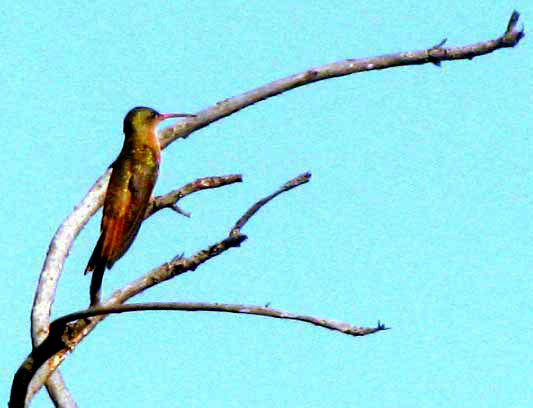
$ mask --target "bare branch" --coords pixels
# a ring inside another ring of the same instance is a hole
[[[110,171],[102,175],[80,203],[69,216],[65,219],[56,232],[49,246],[48,252],[41,273],[34,301],[32,312],[32,340],[35,347],[37,345],[47,337],[51,311],[51,305],[55,297],[56,288],[66,259],[73,242],[77,237],[79,233],[95,213],[103,201],[103,197],[100,193],[101,190],[106,188]]]
[[[519,13],[514,11],[507,25],[505,33],[496,39],[460,47],[443,48],[439,45],[425,50],[397,53],[360,59],[348,59],[309,69],[303,72],[270,83],[240,95],[218,102],[214,105],[198,113],[196,117],[164,130],[160,136],[161,146],[166,146],[179,138],[185,138],[195,131],[251,105],[268,98],[299,87],[323,80],[352,74],[356,73],[402,66],[431,63],[439,65],[443,61],[466,59],[470,60],[476,57],[488,54],[502,48],[515,47],[524,36],[524,29],[517,29]]]
[[[73,397],[71,392],[67,387],[59,371],[57,369],[50,377],[46,384],[46,388],[49,395],[54,404],[54,406],[62,408],[77,408],[78,406]]]
[[[92,317],[97,317],[90,322],[100,321],[110,315],[128,312],[149,311],[203,311],[245,314],[300,321],[353,336],[363,336],[390,329],[380,323],[375,327],[358,327],[347,323],[305,315],[300,315],[270,308],[253,305],[225,304],[216,303],[141,303],[137,304],[119,304],[100,306],[62,316],[50,324],[50,335],[41,345],[34,349],[24,364],[16,373],[14,383],[21,385],[29,381],[28,377],[31,371],[46,361],[48,357],[73,344],[69,340],[74,326],[67,324],[72,321],[83,322],[87,322]],[[17,407],[16,401],[23,400],[25,393],[25,387],[12,387],[10,408]]]
[[[311,173],[307,172],[289,181],[282,186],[275,192],[265,197],[257,202],[241,217],[230,231],[230,236],[232,236],[240,234],[240,231],[253,215],[261,208],[270,201],[277,196],[282,193],[290,190],[300,185],[307,183],[311,177]]]
[[[176,203],[181,199],[188,195],[205,189],[216,188],[238,182],[242,182],[242,176],[238,174],[234,175],[230,175],[214,177],[208,177],[200,178],[176,190],[174,190],[162,196],[155,197],[148,208],[145,217],[147,218],[163,208],[170,208],[176,211]]]
[[[68,322],[88,318],[95,316],[140,311],[201,311],[222,312],[244,314],[248,314],[283,319],[296,320],[308,323],[354,336],[362,336],[389,329],[379,323],[377,327],[369,328],[357,327],[344,322],[318,318],[312,316],[300,315],[270,308],[253,305],[227,304],[217,303],[185,303],[181,302],[161,303],[144,303],[117,305],[106,307],[97,307],[73,313],[63,316],[52,323],[53,330],[63,329]]]
[[[51,306],[55,298],[55,294],[63,267],[71,247],[80,232],[103,203],[102,191],[106,189],[109,178],[110,171],[106,171],[96,182],[83,199],[67,217],[59,227],[50,243],[46,258],[42,268],[34,299],[31,316],[31,331],[32,343],[35,348],[46,339],[49,333]],[[56,372],[50,379],[49,395],[52,397],[60,392],[64,395],[63,391],[66,387],[60,373]],[[30,392],[27,396],[27,401],[30,401],[34,394]]]

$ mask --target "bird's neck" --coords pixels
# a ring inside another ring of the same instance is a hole
[[[161,150],[156,131],[136,131],[126,136],[121,154],[127,157],[135,158],[136,160],[159,163],[161,159]]]
[[[147,147],[159,152],[161,150],[159,141],[156,130],[152,129],[153,130],[145,130],[135,131],[125,137],[125,144],[134,148],[143,147]]]

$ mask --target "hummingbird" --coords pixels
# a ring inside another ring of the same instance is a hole
[[[100,236],[85,270],[85,274],[93,272],[90,288],[90,303],[92,307],[100,302],[100,293],[104,272],[106,268],[110,269],[116,261],[122,257],[129,248],[134,240],[144,219],[158,175],[161,156],[161,149],[156,130],[157,126],[165,119],[180,117],[194,117],[195,115],[176,113],[162,114],[151,108],[139,106],[132,109],[125,115],[123,127],[125,137],[122,149],[116,160],[111,165],[112,170],[104,201]]]

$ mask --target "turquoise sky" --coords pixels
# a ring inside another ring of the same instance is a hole
[[[381,320],[393,329],[367,337],[354,338],[301,323],[257,317],[206,313],[152,312],[110,317],[80,345],[60,369],[80,407],[496,407],[533,407],[531,346],[533,339],[533,229],[532,90],[533,51],[529,35],[518,46],[468,61],[390,69],[319,82],[264,101],[203,129],[166,149],[156,193],[163,193],[200,177],[242,172],[245,183],[195,194],[179,204],[193,215],[190,220],[164,210],[146,222],[130,251],[104,276],[105,295],[181,252],[188,256],[225,237],[232,225],[252,203],[303,171],[313,172],[312,182],[275,199],[244,228],[249,240],[198,269],[144,293],[134,301],[197,301],[257,304],[371,327]],[[513,9],[519,10],[526,30],[533,26],[532,1],[373,1],[269,1],[127,1],[94,1],[84,7],[71,2],[23,2],[4,7],[0,23],[2,35],[0,74],[3,85],[1,158],[4,168],[0,198],[5,217],[0,245],[4,282],[0,290],[0,325],[5,329],[0,354],[0,404],[7,404],[12,375],[30,350],[29,317],[35,287],[50,239],[60,223],[121,150],[122,121],[126,112],[135,105],[148,105],[162,112],[197,112],[219,101],[291,74],[337,60],[429,48],[447,36],[447,46],[459,46],[495,38],[503,32]],[[54,317],[86,307],[90,279],[82,274],[98,235],[100,213],[73,245],[57,295]],[[47,392],[40,392],[32,407],[51,407]]]

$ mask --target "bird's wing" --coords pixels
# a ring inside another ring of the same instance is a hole
[[[102,231],[105,235],[102,251],[109,268],[127,251],[138,232],[148,206],[158,171],[158,164],[154,161],[155,165],[150,166],[133,164],[134,165],[121,163],[114,166],[111,178],[115,172],[116,184],[121,188],[109,190],[104,205],[104,212],[102,222]]]

